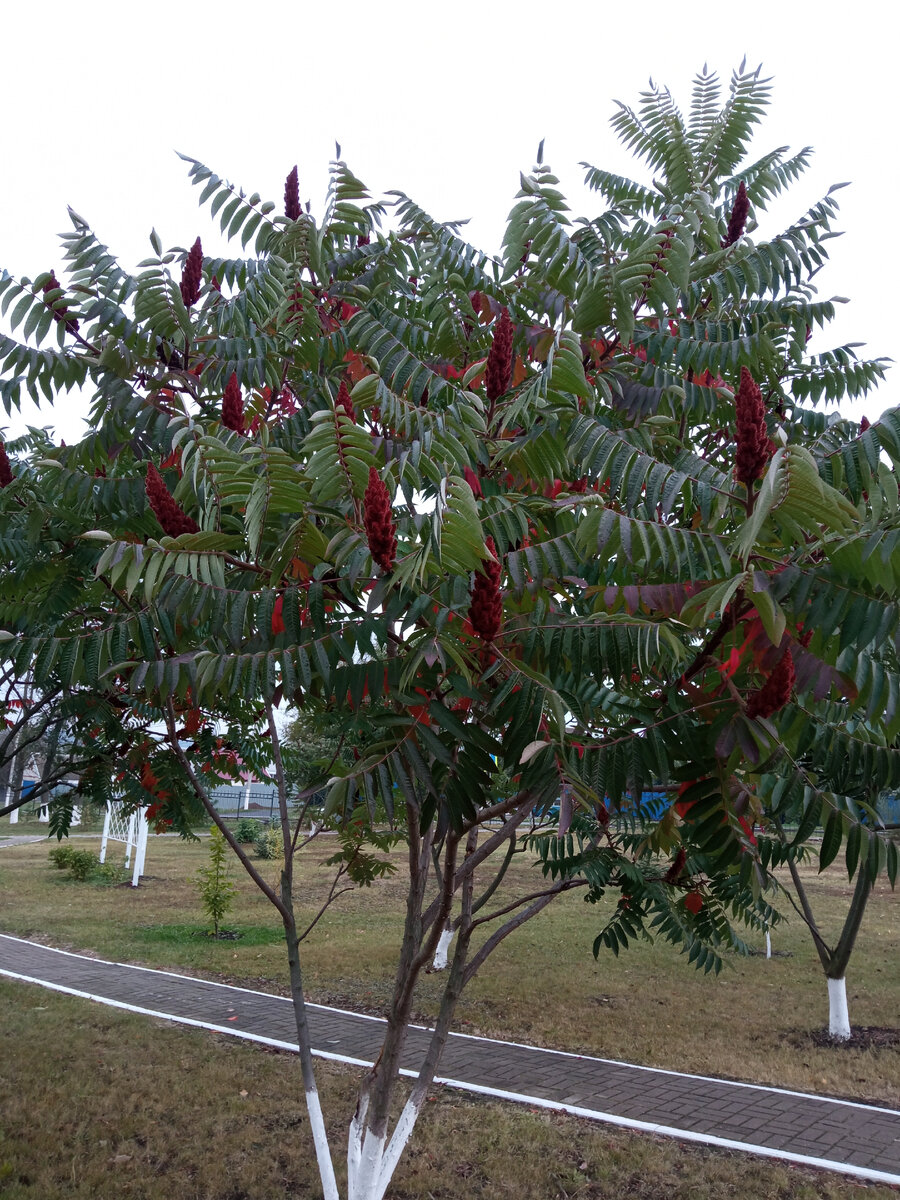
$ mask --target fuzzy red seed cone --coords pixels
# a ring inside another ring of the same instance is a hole
[[[683,846],[678,849],[677,854],[664,878],[666,883],[675,884],[680,879],[686,863],[686,852]]]
[[[486,561],[483,569],[475,573],[469,612],[469,620],[475,633],[482,641],[489,643],[494,641],[501,627],[503,611],[502,598],[499,585],[502,571],[493,538],[489,536],[486,540],[487,549],[493,557]]]
[[[352,400],[347,385],[345,381],[341,381],[337,398],[335,404],[336,410],[343,410],[350,419],[355,421],[356,416]]]
[[[184,533],[197,533],[199,528],[192,518],[184,512],[169,492],[164,481],[153,463],[149,463],[145,482],[145,489],[150,507],[166,534],[171,537],[177,537]]]
[[[372,557],[384,573],[389,573],[395,564],[397,547],[396,528],[392,520],[391,499],[387,486],[381,479],[376,469],[372,466],[369,473],[369,482],[364,495],[364,525],[367,539]]]
[[[789,701],[795,680],[795,670],[791,651],[787,649],[761,688],[749,696],[746,710],[747,716],[752,719],[768,717],[781,710]]]
[[[736,425],[736,449],[734,475],[736,480],[743,483],[749,488],[755,480],[761,477],[775,447],[768,437],[765,419],[765,408],[760,388],[746,367],[742,367],[739,387],[735,397]]]
[[[749,200],[744,182],[741,180],[729,220],[725,237],[721,244],[724,249],[737,242],[743,234],[749,212]]]
[[[512,325],[508,310],[504,307],[495,329],[491,348],[488,355],[485,371],[485,387],[488,400],[493,401],[505,394],[509,389],[512,375],[512,355],[513,333]]]
[[[464,466],[464,477],[469,485],[473,493],[476,498],[481,498],[483,495],[480,479],[473,470],[468,466]]]
[[[289,220],[297,220],[301,214],[299,195],[298,169],[296,164],[286,178],[284,194],[285,214]]]
[[[0,440],[0,488],[4,488],[13,482],[14,477],[4,443]]]
[[[245,429],[242,392],[235,373],[233,371],[227,383],[223,397],[222,410],[222,424],[236,432],[244,435]]]
[[[188,253],[184,263],[180,288],[183,301],[186,308],[190,308],[199,298],[202,282],[202,275],[203,255],[201,241],[198,237]]]
[[[865,415],[863,415],[860,421],[859,429],[861,434],[867,430],[871,427],[871,423]]]

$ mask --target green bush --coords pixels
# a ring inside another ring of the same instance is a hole
[[[235,828],[235,838],[238,843],[246,844],[255,842],[260,829],[259,824],[255,819],[246,817],[239,820]]]
[[[282,840],[280,831],[271,827],[264,827],[258,831],[255,841],[256,856],[266,859],[272,859],[281,857],[283,852]]]
[[[71,858],[75,851],[71,844],[60,844],[49,850],[49,856],[50,860],[56,868],[62,870],[67,868],[70,864]]]
[[[96,874],[99,880],[105,884],[114,885],[125,881],[128,877],[129,873],[123,865],[108,861],[101,864],[97,867]]]
[[[73,878],[79,881],[86,881],[100,865],[97,857],[94,853],[84,850],[78,851],[72,850],[66,864]]]

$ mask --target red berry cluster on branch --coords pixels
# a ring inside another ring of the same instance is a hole
[[[298,169],[296,164],[286,178],[284,193],[285,214],[289,220],[297,220],[301,214],[299,195]]]
[[[486,394],[489,401],[495,401],[509,390],[512,372],[512,357],[513,329],[508,309],[503,308],[494,331],[492,345],[488,355],[485,372],[485,380]]]
[[[14,477],[4,443],[0,440],[0,488],[4,488],[13,482]]]
[[[752,719],[769,717],[780,710],[788,703],[795,681],[795,672],[793,660],[790,650],[786,649],[783,655],[770,674],[761,688],[751,694],[748,699],[746,708],[747,716]]]
[[[201,241],[198,237],[188,253],[184,263],[180,288],[183,301],[186,308],[190,308],[199,298],[202,282],[202,273],[203,255]]]
[[[244,434],[245,429],[242,394],[235,371],[232,373],[226,385],[223,397],[221,423],[237,433]]]
[[[364,495],[364,523],[366,535],[372,557],[384,573],[389,573],[393,568],[396,558],[397,543],[395,526],[392,519],[390,494],[386,485],[380,477],[376,469],[372,467],[369,472],[369,482]]]
[[[183,533],[199,533],[199,528],[195,522],[178,504],[169,492],[164,481],[153,463],[149,463],[145,482],[145,488],[149,504],[160,525],[168,536],[177,537]]]
[[[664,881],[671,884],[676,884],[681,877],[686,864],[686,852],[683,846],[678,849],[676,856],[664,877]]]
[[[729,220],[725,237],[721,243],[722,248],[726,248],[737,242],[743,234],[749,212],[749,200],[744,182],[742,180],[739,185]]]
[[[68,308],[63,304],[58,299],[53,309],[53,318],[58,323],[65,323],[67,329],[74,334],[79,328],[78,320],[67,316]],[[48,279],[43,286],[42,290],[44,295],[62,288],[55,276],[55,273],[51,271]]]
[[[475,573],[469,615],[469,620],[474,632],[483,642],[490,643],[494,641],[500,629],[503,611],[502,597],[499,584],[502,570],[493,538],[488,536],[486,545],[492,557],[486,563],[484,569]]]
[[[336,410],[342,409],[351,420],[355,421],[356,416],[352,400],[346,382],[342,380],[339,389],[338,395],[335,404]]]
[[[739,387],[735,397],[736,421],[736,458],[734,472],[735,479],[750,488],[754,480],[761,478],[775,447],[767,433],[765,417],[765,408],[760,388],[746,367],[742,367]]]

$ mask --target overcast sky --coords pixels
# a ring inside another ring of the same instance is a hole
[[[849,296],[827,343],[866,342],[866,355],[897,357],[899,321],[888,299],[896,259],[898,176],[894,146],[896,69],[894,41],[869,0],[838,7],[769,1],[684,5],[645,0],[630,6],[582,0],[422,3],[402,1],[246,4],[161,0],[151,5],[91,0],[23,4],[9,0],[4,6],[4,184],[0,197],[0,268],[32,277],[61,262],[55,234],[67,227],[66,204],[80,212],[129,269],[150,252],[147,235],[154,224],[165,245],[190,245],[199,233],[209,253],[217,242],[175,149],[199,158],[223,177],[281,203],[285,174],[298,163],[302,197],[320,213],[335,139],[349,165],[375,192],[398,187],[442,220],[469,217],[468,238],[489,252],[497,251],[521,170],[530,170],[540,138],[576,215],[596,215],[601,205],[582,188],[580,160],[644,178],[642,171],[619,149],[609,125],[615,99],[634,104],[650,78],[668,85],[687,109],[692,78],[706,61],[726,81],[743,56],[774,78],[774,101],[753,148],[758,155],[778,145],[815,146],[815,162],[778,215],[783,225],[799,216],[836,181],[853,182],[841,195],[843,238],[832,244],[832,264],[817,280],[821,296]],[[72,441],[83,427],[75,400],[68,407],[36,417]],[[875,395],[852,411],[874,417],[897,401],[891,376]]]

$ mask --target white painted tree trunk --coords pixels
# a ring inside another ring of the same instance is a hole
[[[829,1034],[837,1040],[849,1040],[851,1033],[847,1001],[845,976],[838,979],[827,978],[829,1002]]]
[[[306,1092],[306,1102],[322,1186],[324,1200],[340,1200],[319,1096],[316,1090]]]
[[[767,927],[765,934],[766,948],[766,958],[771,960],[772,954],[771,939],[769,931]]]
[[[425,1098],[423,1094],[417,1099],[410,1097],[403,1109],[389,1140],[377,1136],[370,1130],[363,1131],[365,1119],[365,1106],[354,1118],[351,1124],[348,1148],[348,1200],[383,1200],[388,1187],[404,1150],[411,1136]]]
[[[439,941],[435,951],[432,965],[432,969],[436,971],[445,969],[448,964],[448,955],[450,946],[454,936],[454,931],[452,927],[446,927],[441,933]]]

